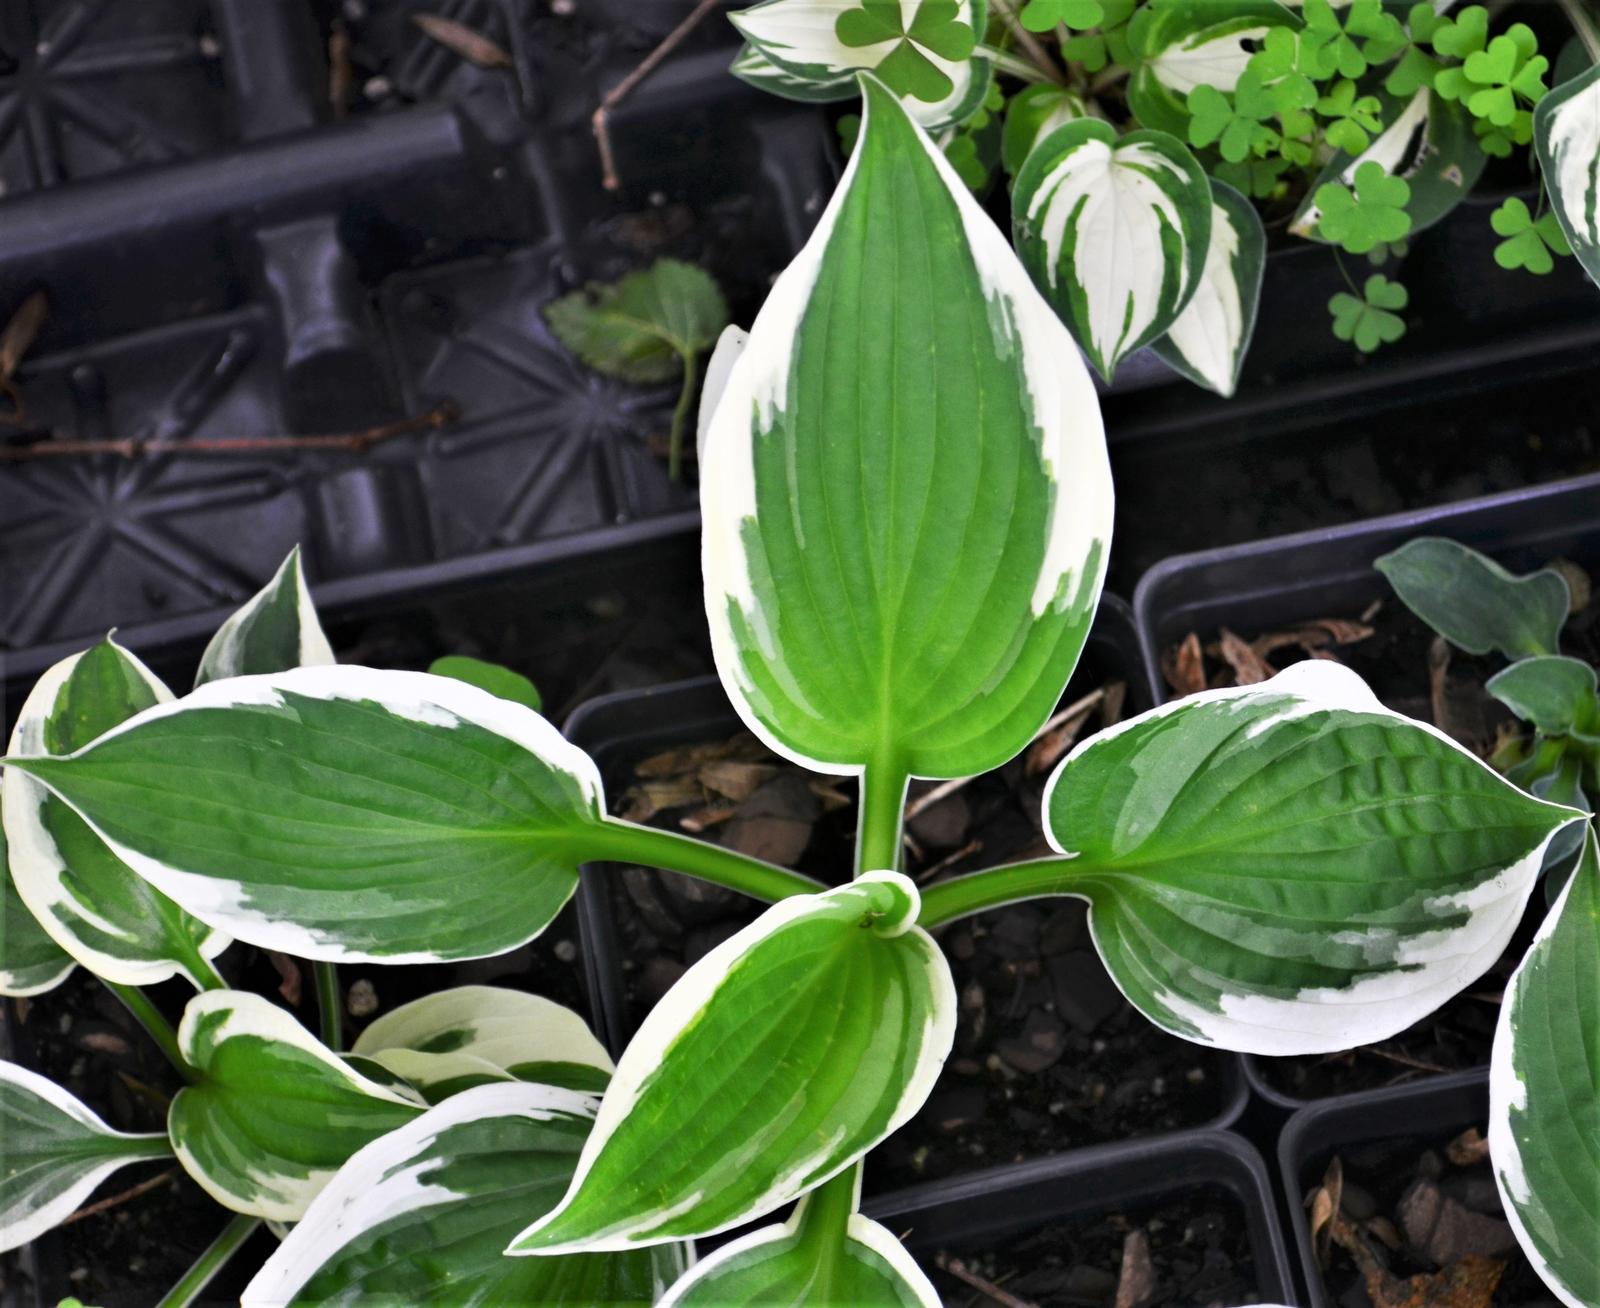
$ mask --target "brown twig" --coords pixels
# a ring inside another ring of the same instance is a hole
[[[0,389],[11,401],[14,407],[13,421],[20,427],[28,424],[26,405],[20,391],[14,384],[13,377],[23,357],[31,346],[48,315],[48,302],[44,292],[40,289],[26,297],[0,332]]]
[[[609,132],[609,113],[660,65],[662,61],[696,29],[712,11],[720,6],[723,0],[700,0],[696,6],[636,67],[605,95],[591,118],[592,129],[599,150],[602,168],[602,184],[607,191],[617,191],[620,187]]]
[[[1436,1074],[1447,1073],[1455,1069],[1448,1068],[1429,1061],[1417,1058],[1397,1051],[1387,1050],[1380,1046],[1375,1045],[1368,1047],[1367,1052],[1405,1067]]]
[[[1037,1308],[1034,1304],[1009,1293],[999,1286],[974,1272],[961,1260],[940,1252],[935,1259],[935,1265],[1005,1308]]]
[[[511,67],[513,62],[508,53],[492,40],[462,23],[435,14],[419,13],[412,16],[412,21],[431,39],[479,68],[492,69]]]
[[[178,1169],[174,1167],[167,1169],[159,1174],[125,1190],[77,1210],[63,1220],[62,1225],[70,1224],[112,1209],[140,1196],[175,1178]]]
[[[161,455],[237,454],[269,454],[307,450],[343,450],[361,454],[384,442],[408,434],[448,426],[460,416],[455,404],[446,402],[421,415],[352,432],[321,435],[199,438],[190,440],[150,439],[99,440],[50,439],[53,433],[39,433],[42,438],[25,445],[0,446],[0,462],[18,462],[41,458],[114,454],[127,459]]]
[[[981,852],[983,848],[982,840],[974,838],[962,847],[948,854],[937,862],[916,875],[916,880],[920,883],[926,883],[956,863],[967,857]]]

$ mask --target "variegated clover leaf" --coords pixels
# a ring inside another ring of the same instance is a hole
[[[1411,231],[1411,222],[1406,210],[1411,188],[1403,178],[1390,176],[1378,162],[1368,161],[1356,168],[1352,187],[1337,181],[1324,183],[1315,193],[1315,202],[1321,215],[1317,230],[1319,235],[1355,254],[1365,253],[1380,243],[1398,240]]]
[[[1569,256],[1572,252],[1554,211],[1547,211],[1535,220],[1524,201],[1517,197],[1508,197],[1491,215],[1491,224],[1496,234],[1504,238],[1495,248],[1494,259],[1499,266],[1508,270],[1523,268],[1534,275],[1543,275],[1553,271],[1555,255]]]
[[[962,20],[961,5],[955,0],[921,0],[907,21],[907,7],[898,0],[861,0],[859,5],[839,13],[835,34],[843,45],[855,49],[894,42],[892,50],[876,64],[876,75],[896,93],[930,103],[941,101],[955,92],[954,82],[929,56],[934,55],[952,63],[970,58],[978,40],[970,24]]]
[[[1334,334],[1340,340],[1353,342],[1362,353],[1372,353],[1382,344],[1399,340],[1405,334],[1405,322],[1395,311],[1404,309],[1409,301],[1406,288],[1380,274],[1374,274],[1367,279],[1361,297],[1347,292],[1336,293],[1329,302]]]

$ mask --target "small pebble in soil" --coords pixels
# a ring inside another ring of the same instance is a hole
[[[349,986],[346,996],[346,1010],[352,1018],[363,1019],[376,1012],[379,1007],[379,998],[375,987],[371,981],[364,978],[355,981]]]

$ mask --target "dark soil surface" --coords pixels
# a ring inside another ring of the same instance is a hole
[[[1486,758],[1500,732],[1517,729],[1513,715],[1484,691],[1483,684],[1506,664],[1497,656],[1475,657],[1450,649],[1447,669],[1436,693],[1428,667],[1436,633],[1392,596],[1360,613],[1308,615],[1267,632],[1242,624],[1233,633],[1268,663],[1265,672],[1278,671],[1311,654],[1301,643],[1276,644],[1281,634],[1308,632],[1318,655],[1337,659],[1360,674],[1388,707],[1444,729]],[[1418,1024],[1379,1044],[1330,1055],[1256,1059],[1256,1067],[1269,1085],[1288,1096],[1309,1099],[1401,1083],[1427,1074],[1460,1070],[1488,1064],[1502,990],[1525,952],[1546,911],[1546,897],[1537,889],[1507,951],[1483,977]],[[1569,620],[1562,634],[1563,653],[1600,665],[1600,604],[1592,600]],[[1237,685],[1235,662],[1248,662],[1235,651],[1232,661],[1223,650],[1223,631],[1199,634],[1206,686]],[[1180,670],[1178,648],[1163,651],[1164,676],[1174,689],[1197,689],[1197,674]],[[1347,641],[1323,638],[1342,626],[1341,634],[1369,633]],[[1333,627],[1317,624],[1328,617],[1338,620]]]
[[[1488,1259],[1493,1266],[1480,1269],[1492,1277],[1496,1266],[1505,1268],[1489,1302],[1497,1308],[1555,1308],[1557,1302],[1523,1255],[1504,1216],[1487,1155],[1458,1133],[1440,1137],[1411,1137],[1342,1149],[1338,1161],[1343,1181],[1329,1182],[1329,1193],[1339,1192],[1340,1221],[1325,1228],[1320,1237],[1327,1247],[1324,1284],[1337,1308],[1386,1308],[1382,1298],[1399,1305],[1407,1299],[1396,1283],[1416,1278],[1409,1288],[1423,1295],[1410,1303],[1458,1303],[1441,1284],[1421,1279],[1464,1274],[1463,1259]],[[1367,1292],[1373,1266],[1390,1278],[1375,1298]],[[1481,1144],[1483,1123],[1471,1132],[1471,1140]],[[1458,1302],[1484,1302],[1463,1296]]]
[[[956,1261],[971,1274],[1038,1308],[1113,1308],[1124,1263],[1124,1249],[1131,1232],[1142,1232],[1148,1243],[1149,1292],[1136,1301],[1146,1308],[1224,1308],[1261,1302],[1247,1227],[1237,1199],[1223,1190],[1203,1189],[1155,1205],[1135,1205],[1094,1218],[1059,1221],[1002,1240],[987,1239],[972,1246],[952,1245],[920,1259],[948,1308],[992,1308],[993,1298],[950,1270]]]
[[[870,1157],[865,1186],[874,1192],[1084,1145],[1201,1125],[1221,1115],[1231,1083],[1231,1058],[1161,1033],[1120,996],[1092,947],[1083,903],[1062,898],[1015,906],[953,924],[940,934],[961,1000],[955,1049],[924,1110]],[[710,725],[709,737],[645,760],[621,760],[609,784],[614,806],[626,815],[669,828],[688,829],[836,885],[851,865],[856,819],[854,784],[806,773],[774,757],[749,735],[726,736],[730,722]],[[757,916],[760,906],[741,896],[669,873],[619,868],[611,896],[630,1026],[637,1025],[691,964]],[[909,873],[927,881],[1046,852],[1039,825],[1040,799],[1048,768],[1029,773],[1026,755],[930,806],[910,822]],[[912,804],[930,783],[916,783]]]

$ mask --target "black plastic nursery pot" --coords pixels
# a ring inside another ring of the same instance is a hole
[[[1244,1108],[1245,1090],[1238,1058],[1171,1038],[1148,1024],[1116,991],[1088,940],[1082,904],[1065,898],[1006,910],[941,930],[965,1006],[952,1059],[921,1115],[877,1150],[866,1177],[869,1191],[979,1169],[1111,1139],[1234,1122]],[[591,990],[597,997],[606,1040],[619,1053],[649,1009],[686,966],[758,914],[755,901],[680,877],[637,868],[587,869],[578,896]],[[597,759],[613,807],[629,811],[641,761],[703,745],[759,768],[780,762],[753,745],[715,677],[591,701],[567,722],[567,736]],[[910,824],[911,837],[924,843],[922,870],[946,861],[971,836],[996,842],[937,871],[967,870],[1016,856],[1036,834],[1037,790],[1045,776],[1024,780],[1017,762],[974,782],[961,801],[966,824],[932,807]],[[786,840],[796,813],[811,822],[788,853],[801,870],[836,884],[851,863],[855,827],[853,782],[837,781],[842,802],[825,809],[806,797],[806,774],[785,765],[769,767],[766,780],[702,836],[732,840],[731,826],[769,818],[773,837]],[[1120,600],[1106,598],[1066,696],[1069,705],[1111,679],[1129,686],[1125,713],[1147,708],[1131,614]],[[698,802],[674,795],[679,810],[695,821]],[[675,785],[654,768],[647,784]]]
[[[1600,473],[1481,499],[1168,559],[1145,575],[1134,602],[1154,697],[1167,698],[1174,692],[1162,675],[1162,662],[1190,632],[1209,642],[1225,629],[1249,642],[1266,633],[1295,630],[1320,619],[1358,619],[1381,600],[1394,626],[1376,631],[1371,644],[1329,645],[1327,649],[1362,672],[1390,707],[1427,720],[1432,710],[1425,652],[1432,634],[1400,606],[1386,580],[1372,566],[1374,559],[1421,535],[1444,535],[1485,552],[1515,572],[1524,572],[1566,558],[1593,574],[1600,569]],[[1499,988],[1488,979],[1442,1009],[1441,1045],[1448,1064],[1430,1058],[1386,1065],[1391,1077],[1409,1077],[1486,1064],[1497,1009],[1475,992]],[[1247,1055],[1244,1068],[1254,1090],[1269,1102],[1287,1110],[1354,1084],[1333,1064],[1306,1059],[1269,1060]],[[1535,893],[1512,948],[1522,949],[1544,911],[1544,896]],[[1591,640],[1595,622],[1593,602],[1573,625],[1584,624],[1582,639]],[[1360,1075],[1377,1077],[1376,1065],[1364,1064]],[[1455,661],[1472,669],[1479,666],[1457,654]]]
[[[563,18],[533,0],[375,0],[319,7],[304,0],[162,0],[50,6],[0,2],[0,104],[12,103],[0,136],[0,318],[42,290],[50,312],[15,379],[25,409],[0,430],[0,651],[15,651],[243,601],[297,542],[315,582],[407,574],[507,548],[578,539],[589,549],[694,507],[693,489],[669,481],[659,453],[675,391],[611,383],[580,366],[546,331],[541,307],[584,281],[612,279],[668,254],[707,266],[726,290],[735,319],[747,322],[810,228],[837,170],[830,131],[816,112],[759,94],[726,74],[733,33],[715,15],[612,114],[619,190],[605,191],[588,114],[654,43],[653,23],[611,25],[611,14],[584,2]],[[507,66],[482,68],[436,41],[413,21],[420,14],[451,19],[498,44]],[[44,456],[37,451],[66,439],[164,444],[138,455]],[[297,448],[285,435],[388,432],[405,429],[362,450]],[[262,442],[243,451],[189,453],[185,447],[241,438]]]
[[[1146,1229],[1160,1280],[1152,1303],[1163,1305],[1296,1303],[1293,1279],[1266,1165],[1251,1144],[1227,1131],[1201,1130],[1170,1137],[1089,1148],[973,1176],[906,1189],[866,1202],[864,1211],[903,1239],[949,1303],[990,1302],[948,1269],[954,1259],[1027,1302],[1039,1305],[1109,1302],[1116,1288],[1121,1248],[1128,1231]]]
[[[1325,1263],[1313,1238],[1305,1198],[1320,1185],[1335,1155],[1342,1166],[1345,1213],[1357,1222],[1393,1214],[1401,1246],[1384,1256],[1396,1275],[1406,1276],[1414,1266],[1425,1271],[1464,1248],[1508,1263],[1493,1303],[1511,1308],[1555,1308],[1557,1303],[1520,1252],[1503,1221],[1489,1163],[1476,1153],[1472,1163],[1449,1149],[1468,1129],[1487,1135],[1488,1091],[1486,1072],[1477,1071],[1436,1078],[1428,1082],[1329,1099],[1297,1111],[1280,1136],[1278,1161],[1289,1204],[1290,1230],[1313,1308],[1364,1308],[1369,1302],[1352,1258],[1336,1252]]]

